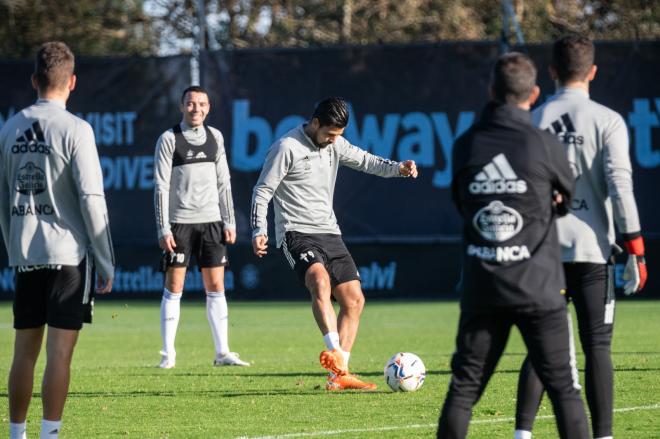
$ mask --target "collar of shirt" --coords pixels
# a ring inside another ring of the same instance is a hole
[[[563,95],[568,95],[581,96],[587,98],[589,98],[589,93],[585,90],[581,88],[575,87],[560,87],[556,92],[557,97],[558,96]]]
[[[189,126],[185,121],[181,121],[180,125],[182,133],[188,141],[193,141],[197,140],[203,143],[206,139],[206,130],[204,126],[205,125],[201,125],[196,127]]]
[[[531,115],[530,111],[522,109],[514,105],[504,103],[495,101],[490,101],[486,106],[482,114],[482,119],[486,120],[491,119],[503,119],[510,120],[512,119],[528,123],[531,123]]]
[[[57,107],[62,109],[66,109],[66,107],[65,102],[61,100],[51,99],[46,99],[40,98],[35,102],[38,104],[53,105]]]
[[[302,136],[314,150],[321,150],[307,134],[305,130],[305,126],[308,124],[304,123],[299,126],[299,130],[301,131]]]

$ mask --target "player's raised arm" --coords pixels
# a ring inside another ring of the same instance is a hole
[[[351,144],[343,137],[339,137],[335,143],[338,153],[340,164],[362,172],[383,177],[411,177],[416,178],[418,174],[415,162],[411,160],[400,162],[393,161],[370,153],[356,146]]]

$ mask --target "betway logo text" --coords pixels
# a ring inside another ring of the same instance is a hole
[[[474,112],[470,111],[460,112],[453,126],[444,112],[425,113],[419,112],[401,113],[389,113],[380,118],[373,114],[364,114],[359,121],[350,107],[350,122],[345,132],[345,137],[352,143],[372,153],[386,158],[400,160],[415,160],[418,166],[436,168],[433,177],[433,185],[437,187],[448,187],[452,177],[451,152],[455,139],[468,129],[474,119]],[[287,132],[305,121],[304,117],[296,115],[286,116],[273,127],[265,118],[250,114],[250,102],[246,100],[234,100],[232,110],[232,126],[231,161],[232,169],[247,172],[260,170],[268,149],[273,142]]]
[[[385,265],[381,265],[376,262],[370,262],[372,264],[358,267],[361,280],[361,286],[363,290],[393,290],[396,276],[397,266],[397,262],[392,261]]]
[[[660,144],[653,145],[652,132],[658,133],[660,126],[660,98],[651,99],[645,98],[633,99],[633,111],[628,114],[628,124],[632,132],[633,137],[631,145],[634,145],[635,157],[639,165],[644,168],[654,168],[660,165]],[[655,109],[651,109],[653,101],[655,105]]]

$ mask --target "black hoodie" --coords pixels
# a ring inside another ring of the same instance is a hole
[[[498,307],[525,309],[532,311],[558,309],[566,304],[561,294],[565,284],[555,221],[558,211],[565,211],[563,205],[570,205],[574,180],[563,145],[554,136],[533,126],[529,112],[508,104],[490,102],[484,110],[480,120],[456,140],[453,151],[453,163],[452,198],[464,220],[462,253],[463,261],[463,288],[460,305],[463,310],[492,310]],[[553,203],[553,193],[562,194],[564,204],[556,207]]]

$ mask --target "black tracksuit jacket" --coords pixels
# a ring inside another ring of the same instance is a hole
[[[529,112],[507,104],[490,102],[485,108],[479,121],[455,141],[453,152],[452,198],[464,221],[462,254],[463,270],[461,309],[474,311],[489,310],[499,307],[514,308],[521,310],[538,311],[557,309],[566,305],[560,291],[565,287],[555,220],[564,205],[553,206],[553,192],[561,194],[566,205],[570,205],[574,180],[563,145],[552,135],[533,126]]]

